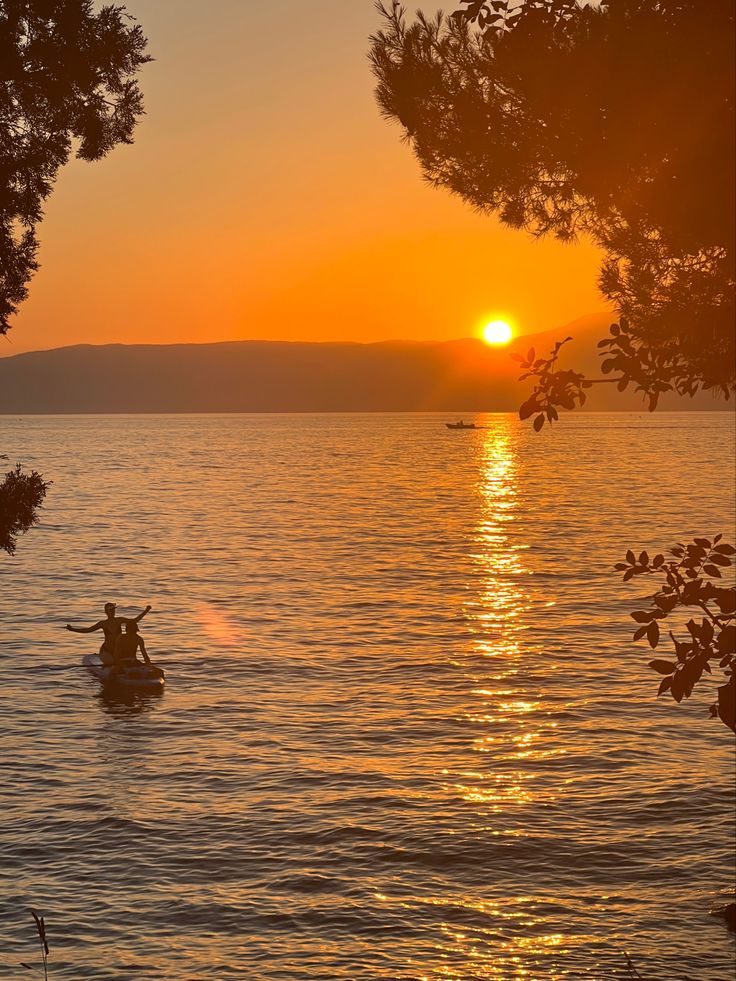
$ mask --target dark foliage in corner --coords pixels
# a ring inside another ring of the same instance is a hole
[[[599,286],[621,314],[607,369],[621,373],[612,380],[639,385],[654,407],[661,392],[672,388],[689,395],[706,388],[727,396],[736,383],[734,344],[734,6],[729,0],[611,0],[595,6],[568,0],[461,0],[463,9],[448,17],[419,15],[410,24],[401,6],[381,7],[386,27],[372,39],[371,59],[378,82],[377,97],[383,115],[400,122],[429,182],[456,193],[479,211],[496,215],[508,226],[569,241],[586,234],[605,251]]]
[[[90,162],[102,157],[117,144],[130,143],[137,118],[143,113],[142,98],[136,79],[139,68],[150,59],[145,53],[146,38],[121,5],[104,5],[96,14],[91,0],[0,0],[0,335],[8,331],[10,318],[27,295],[27,284],[37,266],[37,226],[42,218],[43,203],[50,193],[60,167],[66,163],[75,146],[77,156]]]
[[[38,522],[38,510],[42,504],[49,484],[36,472],[24,473],[19,463],[14,469],[8,472],[0,486],[0,549],[12,555],[16,551],[17,536],[26,532]]]
[[[654,659],[649,666],[663,677],[658,694],[669,692],[678,703],[692,695],[695,686],[705,675],[712,675],[712,664],[722,671],[722,683],[717,689],[717,700],[711,707],[711,717],[717,717],[732,730],[736,732],[736,676],[733,671],[736,660],[736,587],[722,584],[723,570],[731,566],[736,549],[718,535],[712,540],[697,537],[690,545],[679,544],[670,551],[671,560],[660,554],[650,558],[646,551],[637,556],[629,549],[625,561],[615,565],[626,582],[636,576],[651,575],[661,580],[648,609],[633,612],[631,616],[639,626],[634,635],[634,640],[646,639],[652,649],[657,648],[662,639],[661,623],[669,617],[695,610],[698,614],[683,624],[686,634],[679,638],[669,631],[674,659]]]

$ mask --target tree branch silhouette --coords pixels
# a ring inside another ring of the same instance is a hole
[[[49,485],[35,470],[24,474],[19,463],[14,469],[6,473],[4,481],[0,485],[0,548],[9,554],[15,553],[18,535],[23,534],[39,521],[38,511],[45,497]]]
[[[570,337],[556,343],[549,357],[515,355],[534,389],[518,411],[538,431],[559,419],[559,411],[582,407],[593,384],[614,383],[621,392],[631,386],[644,395],[652,412],[665,391],[691,397],[703,389],[728,399],[736,387],[736,341],[734,243],[736,236],[734,89],[734,7],[731,0],[610,0],[594,7],[575,0],[459,0],[461,8],[449,16],[418,13],[411,23],[399,1],[377,5],[385,26],[371,40],[371,58],[381,114],[400,124],[428,182],[458,195],[480,213],[493,214],[509,227],[569,242],[586,235],[605,252],[598,285],[620,314],[600,344],[602,379],[558,367],[559,352]],[[734,729],[733,592],[713,584],[732,554],[718,537],[714,546],[703,538],[673,554],[682,561],[650,564],[646,552],[626,566],[625,578],[647,573],[666,577],[650,611],[638,611],[639,636],[659,644],[659,621],[681,606],[695,605],[705,617],[687,624],[690,641],[673,640],[676,658],[660,687],[679,701],[690,693],[717,653],[726,679],[713,712]]]
[[[141,30],[121,5],[105,5],[95,14],[92,0],[33,0],[0,0],[0,335],[10,328],[9,319],[27,295],[28,282],[37,268],[37,227],[43,217],[43,204],[51,192],[59,170],[68,160],[74,149],[78,158],[89,161],[99,160],[118,144],[131,143],[134,127],[144,108],[136,77],[141,66],[150,60],[145,51],[147,42]]]
[[[121,5],[106,4],[95,14],[93,0],[0,0],[0,335],[6,334],[20,303],[27,297],[29,280],[37,269],[37,228],[43,217],[43,206],[52,189],[58,173],[74,149],[78,158],[89,161],[99,160],[118,144],[132,142],[133,129],[144,108],[136,77],[140,67],[151,59],[145,52],[147,42],[139,26]],[[18,465],[0,485],[0,549],[13,554],[18,537],[38,521],[38,512],[49,485],[37,472],[24,473]]]
[[[430,19],[420,12],[411,24],[399,3],[379,7],[386,26],[372,38],[371,56],[382,115],[401,124],[427,181],[460,196],[476,210],[495,215],[508,226],[570,242],[585,234],[605,252],[598,285],[621,315],[604,370],[617,371],[621,386],[637,385],[654,409],[662,392],[673,389],[687,396],[709,389],[727,398],[736,385],[736,348],[734,342],[734,96],[733,4],[728,0],[618,0],[593,7],[570,0],[461,0],[464,9]]]
[[[679,544],[670,550],[671,560],[659,554],[651,558],[645,550],[637,558],[632,550],[627,551],[626,560],[615,565],[626,581],[638,576],[653,576],[660,580],[659,590],[653,595],[648,609],[635,611],[630,615],[639,626],[632,637],[636,641],[645,638],[653,650],[662,640],[660,623],[669,617],[695,607],[703,616],[696,619],[691,617],[684,626],[688,636],[683,641],[669,631],[674,660],[654,659],[649,666],[663,677],[658,690],[658,696],[668,691],[677,703],[692,695],[695,686],[705,674],[713,676],[712,662],[721,670],[723,677],[710,711],[711,717],[717,717],[730,729],[736,732],[736,676],[733,671],[736,648],[736,588],[720,584],[724,569],[732,565],[736,549],[717,535],[713,540],[698,538],[688,544]]]

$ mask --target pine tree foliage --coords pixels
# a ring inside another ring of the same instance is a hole
[[[622,315],[606,368],[623,387],[632,383],[648,395],[652,409],[662,392],[674,389],[687,395],[709,388],[727,397],[736,382],[734,336],[734,4],[729,0],[612,0],[596,6],[568,0],[461,0],[463,8],[452,15],[409,19],[398,3],[382,8],[385,28],[371,40],[379,106],[386,117],[400,123],[428,181],[457,194],[479,211],[492,214],[511,227],[568,241],[586,235],[605,251],[599,287]]]
[[[130,143],[135,125],[143,110],[141,93],[135,76],[147,60],[145,36],[121,5],[105,5],[96,13],[92,0],[0,0],[0,335],[9,329],[9,319],[27,295],[27,284],[37,267],[37,227],[43,216],[43,204],[50,193],[58,172],[73,152],[82,160],[95,161],[119,143]]]

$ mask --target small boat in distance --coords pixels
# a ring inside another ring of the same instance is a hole
[[[456,430],[477,429],[475,423],[467,423],[462,420],[458,422],[454,423],[444,423],[448,429]]]

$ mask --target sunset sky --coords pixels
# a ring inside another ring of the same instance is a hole
[[[253,338],[315,340],[447,339],[479,334],[484,322],[499,317],[510,319],[521,334],[551,328],[606,307],[595,286],[600,254],[589,244],[567,247],[551,241],[540,243],[471,212],[465,204],[422,183],[418,164],[401,140],[399,129],[381,120],[373,98],[373,81],[367,59],[368,35],[380,26],[372,0],[331,0],[260,3],[226,0],[207,6],[196,0],[131,0],[125,5],[141,22],[156,61],[142,70],[147,111],[132,146],[119,148],[98,164],[71,163],[61,174],[40,229],[42,266],[0,355],[77,343],[210,341]]]

